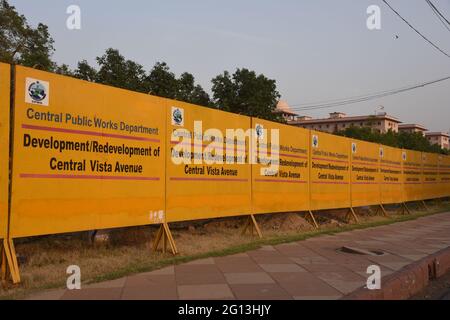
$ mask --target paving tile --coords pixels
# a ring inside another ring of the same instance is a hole
[[[178,286],[178,295],[181,300],[212,300],[233,299],[235,298],[229,286],[225,284],[209,284],[205,285],[190,285]]]
[[[303,268],[310,272],[347,272],[350,271],[346,268],[340,265],[336,264],[331,264],[327,263],[325,264],[319,263],[321,264],[318,263],[314,264],[308,264],[302,265]]]
[[[185,264],[187,265],[215,265],[214,258],[206,258],[208,259],[204,259],[192,261],[188,263]]]
[[[345,295],[349,294],[365,286],[367,282],[363,281],[355,281],[335,280],[323,280],[327,283]]]
[[[316,296],[340,296],[343,294],[325,282],[311,274],[307,273],[275,273],[271,275],[280,286],[287,291],[290,295],[298,297],[302,297],[307,296],[307,297]]]
[[[278,273],[283,273],[281,272],[288,273],[305,272],[307,271],[303,268],[302,268],[296,264],[260,264],[261,268],[265,271],[271,273],[277,272]]]
[[[325,281],[329,280],[350,281],[356,281],[354,282],[362,281],[366,282],[366,278],[363,277],[355,272],[350,271],[348,272],[322,272],[314,273],[315,276]]]
[[[189,273],[182,273],[176,272],[176,281],[178,285],[193,285],[216,284],[227,284],[223,273],[219,271],[214,272],[209,272],[201,273],[197,272]]]
[[[342,296],[340,293],[339,295],[323,296],[319,295],[311,296],[297,296],[293,297],[295,301],[296,300],[308,301],[317,300],[337,300],[343,297]]]
[[[249,284],[270,284],[274,283],[274,281],[267,273],[261,272],[257,272],[259,273],[226,273],[225,276],[226,280],[230,285]]]
[[[149,275],[174,275],[175,273],[175,267],[173,266],[168,266],[170,267],[165,267],[165,268],[154,271],[147,273]]]
[[[102,289],[117,288],[121,288],[125,285],[126,281],[127,278],[125,277],[121,278],[116,280],[108,281],[82,286],[82,288],[91,288]]]
[[[262,257],[256,256],[258,257],[253,257],[253,260],[258,264],[292,264],[292,260],[285,256],[276,256],[272,257],[268,256],[266,257]]]
[[[212,273],[217,272],[219,271],[216,265],[215,264],[211,265],[196,265],[182,264],[184,265],[179,265],[175,266],[175,272],[176,274],[185,273],[191,274],[198,273]]]
[[[300,257],[302,258],[296,257],[290,257],[291,260],[300,265],[307,264],[313,264],[317,263],[322,264],[334,264],[334,262],[330,261],[327,259],[321,256],[308,256],[304,257]]]
[[[244,300],[292,300],[292,296],[291,296],[283,289],[279,285],[275,284],[247,284],[245,285],[230,285],[232,291],[238,300]]]
[[[155,284],[150,286],[138,287],[124,287],[121,298],[123,300],[174,300],[178,299],[177,290],[175,283],[171,284]]]
[[[91,289],[71,290],[67,290],[61,298],[61,300],[118,300],[121,298],[122,288],[110,288],[108,289]]]
[[[219,270],[224,273],[249,273],[262,272],[263,270],[259,265],[252,260],[248,261],[237,261],[235,262],[231,261],[217,262],[216,264]]]
[[[138,288],[149,287],[157,285],[168,285],[175,284],[175,275],[157,275],[143,274],[138,275],[127,277],[124,287],[131,288]]]
[[[61,289],[57,290],[45,291],[29,297],[30,298],[24,299],[27,300],[42,300],[40,301],[47,300],[58,300],[62,298],[66,291],[67,290]]]

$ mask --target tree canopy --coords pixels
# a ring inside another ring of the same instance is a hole
[[[421,133],[395,132],[391,130],[386,133],[381,133],[374,131],[369,127],[359,127],[353,126],[341,131],[337,132],[338,135],[370,142],[377,143],[393,147],[424,152],[447,154],[450,154],[449,150],[442,149],[439,145],[432,145]]]
[[[6,0],[0,0],[0,60],[12,64],[20,64],[26,66],[38,68],[43,70],[52,71],[57,67],[51,59],[54,50],[53,46],[54,42],[50,34],[46,25],[39,23],[36,28],[32,28],[28,23],[25,16],[19,14],[13,6],[10,6]]]
[[[235,113],[281,122],[283,121],[281,117],[273,112],[276,108],[277,103],[280,99],[280,95],[277,89],[275,80],[268,79],[262,74],[258,75],[253,71],[245,69],[239,69],[232,75],[227,71],[220,75],[212,79],[212,87],[214,103],[218,109]]]

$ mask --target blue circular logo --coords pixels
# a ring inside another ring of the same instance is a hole
[[[319,141],[318,140],[318,136],[315,136],[314,134],[313,139],[313,146],[316,147],[318,146]]]
[[[183,116],[181,110],[179,109],[175,109],[173,112],[173,121],[178,125],[182,124],[183,120]]]
[[[259,138],[263,138],[264,134],[263,127],[261,125],[257,125],[256,128],[257,137]]]
[[[29,96],[34,100],[39,102],[43,101],[46,97],[47,95],[45,86],[43,85],[38,81],[36,81],[31,84],[28,89]]]

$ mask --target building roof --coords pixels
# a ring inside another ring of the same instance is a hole
[[[301,120],[291,121],[290,124],[320,124],[325,123],[346,122],[352,122],[372,120],[389,120],[397,123],[401,123],[402,122],[398,119],[392,116],[390,116],[386,114],[381,114],[383,115],[376,115],[358,116],[354,116],[339,118],[329,118],[321,119]]]
[[[294,116],[298,116],[298,114],[294,113],[286,101],[280,100],[277,105],[276,110],[275,108],[274,113],[282,113]]]
[[[427,127],[426,129],[424,126],[417,124],[400,124],[399,127],[399,129],[418,129],[422,131],[427,131]]]
[[[437,136],[450,137],[450,134],[449,133],[441,132],[426,132],[425,135],[427,136],[434,137],[432,136]]]

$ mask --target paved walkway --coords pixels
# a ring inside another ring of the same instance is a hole
[[[34,295],[31,299],[143,299],[147,300],[200,299],[248,299],[253,300],[276,299],[338,299],[364,286],[368,276],[366,272],[369,265],[377,265],[381,267],[383,277],[397,271],[410,264],[450,246],[450,212],[391,225],[342,233],[331,236],[323,236],[299,242],[274,246],[267,246],[255,251],[224,257],[207,259],[165,268],[161,270],[127,277],[117,280],[86,286],[77,291],[57,290]],[[381,250],[388,254],[382,256],[356,255],[337,251],[341,246],[349,246],[369,250]]]

